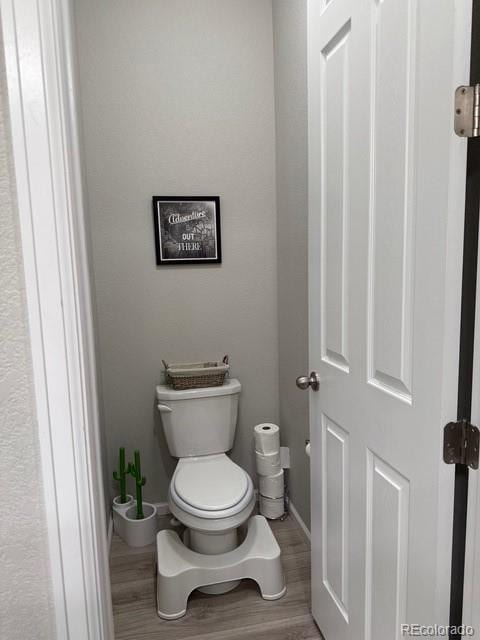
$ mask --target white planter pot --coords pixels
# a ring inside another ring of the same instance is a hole
[[[143,501],[143,510],[145,517],[140,520],[136,520],[136,501],[130,496],[127,497],[131,499],[126,503],[119,503],[116,497],[113,502],[113,510],[114,530],[129,546],[136,547],[140,547],[152,544],[155,540],[157,529],[157,510],[155,505]]]
[[[124,503],[121,502],[121,496],[116,496],[113,500],[113,508],[117,507],[121,509],[125,509],[131,506],[135,503],[133,496],[129,494],[127,494],[127,501]]]

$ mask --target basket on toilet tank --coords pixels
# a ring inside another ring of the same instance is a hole
[[[222,361],[215,361],[191,363],[175,363],[169,364],[162,359],[165,369],[165,373],[166,383],[174,389],[179,390],[219,386],[223,385],[230,368],[228,361],[228,356],[225,356]]]

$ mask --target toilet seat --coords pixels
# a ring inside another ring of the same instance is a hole
[[[170,496],[175,505],[190,515],[207,519],[217,519],[228,518],[239,513],[247,507],[253,498],[253,484],[248,474],[223,453],[213,455],[190,458],[180,459],[170,485]]]

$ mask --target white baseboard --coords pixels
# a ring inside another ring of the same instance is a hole
[[[311,539],[310,532],[308,528],[299,514],[292,501],[290,499],[288,506],[289,511],[308,539],[309,540]],[[153,504],[157,507],[157,514],[160,516],[165,516],[171,513],[167,502],[162,502]],[[113,534],[113,518],[110,514],[107,531],[107,537],[108,551],[110,552]],[[258,499],[257,490],[255,490],[256,496]]]
[[[311,538],[310,531],[299,514],[297,510],[291,500],[290,500],[288,505],[289,511],[310,542]]]
[[[153,503],[154,505],[157,509],[157,515],[159,516],[163,516],[168,515],[171,513],[170,511],[168,502],[160,502],[158,503]]]
[[[113,516],[110,512],[107,529],[107,541],[108,553],[110,553],[112,540],[113,536]]]

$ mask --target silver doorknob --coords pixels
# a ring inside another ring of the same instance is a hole
[[[303,390],[310,388],[314,391],[318,391],[320,386],[320,377],[318,373],[314,371],[312,371],[309,376],[301,376],[297,377],[296,382],[297,387]]]

